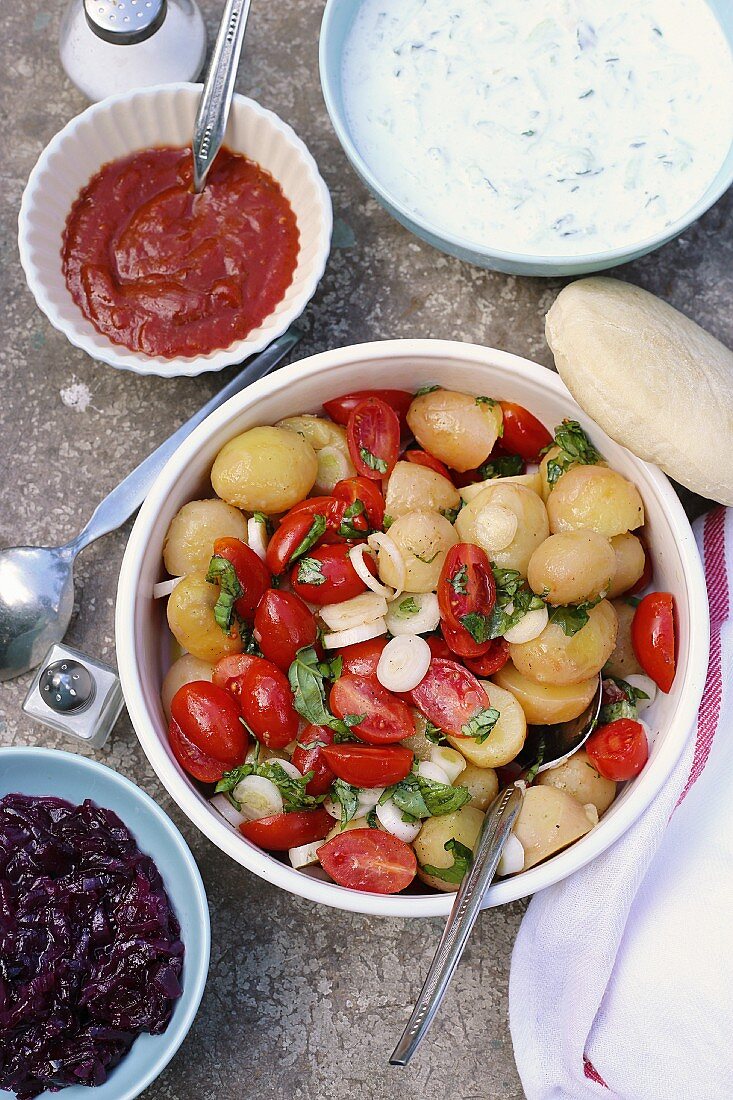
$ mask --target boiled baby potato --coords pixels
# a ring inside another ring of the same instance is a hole
[[[334,837],[345,831],[350,831],[356,829],[366,829],[370,828],[369,823],[366,816],[361,816],[350,819],[346,824],[342,826],[340,821],[336,821],[334,825],[326,835],[321,843],[325,843]],[[377,828],[382,828],[378,824]]]
[[[229,503],[250,511],[260,511],[270,514],[286,511],[306,497],[314,485],[318,467],[317,457],[312,445],[297,432],[277,427],[262,426],[250,429],[230,440],[219,452],[212,467],[211,480],[216,494]]]
[[[617,615],[609,601],[604,600],[588,611],[589,621],[579,630],[570,637],[565,633],[560,624],[551,620],[540,634],[530,642],[508,644],[510,655],[516,669],[528,678],[542,684],[578,684],[597,674],[609,658],[615,646],[617,631]]]
[[[385,498],[385,512],[394,519],[409,512],[420,509],[425,509],[440,512],[457,510],[460,504],[460,495],[451,482],[433,470],[407,461],[397,461],[388,481]]]
[[[161,691],[161,699],[166,718],[170,720],[170,705],[173,697],[180,688],[186,684],[196,681],[212,681],[214,667],[211,663],[187,653],[177,659],[168,671],[164,679]]]
[[[642,526],[644,522],[644,506],[636,486],[616,471],[604,466],[579,465],[572,468],[562,475],[552,490],[547,501],[547,509],[552,533],[588,528],[610,539],[615,536]]]
[[[219,498],[187,502],[170,522],[164,541],[163,556],[165,567],[171,576],[183,576],[191,572],[206,571],[213,553],[213,544],[218,538],[233,537],[247,543],[247,521],[239,510]]]
[[[616,783],[600,775],[584,749],[580,749],[564,762],[541,773],[535,782],[544,786],[551,786],[572,796],[582,806],[589,804],[594,805],[600,817],[608,808],[616,797]]]
[[[549,724],[568,721],[578,717],[588,707],[598,688],[598,678],[594,677],[577,684],[540,684],[522,675],[510,661],[492,677],[493,683],[510,691],[522,706],[528,724]]]
[[[553,605],[576,604],[595,599],[601,594],[607,592],[617,569],[617,558],[608,539],[591,530],[560,532],[550,536],[534,551],[528,566],[528,581],[534,592],[544,597]]]
[[[436,589],[446,553],[458,540],[455,530],[447,519],[435,511],[420,509],[401,516],[389,527],[388,534],[398,548],[405,565],[404,590],[415,593],[431,592]],[[395,588],[399,587],[400,578],[395,564],[381,547],[378,553],[378,564],[379,576],[382,582]]]
[[[347,432],[344,427],[324,418],[309,414],[287,417],[277,422],[276,427],[300,434],[311,446],[317,452],[326,447],[336,447],[348,454]]]
[[[499,711],[499,718],[486,739],[481,743],[470,737],[447,736],[447,740],[455,748],[471,763],[481,768],[494,768],[507,764],[519,754],[526,738],[527,722],[521,705],[510,691],[487,681],[481,681],[489,696],[489,706]]]
[[[613,606],[616,613],[618,627],[615,648],[606,662],[605,671],[608,675],[625,679],[632,674],[643,674],[643,670],[636,657],[631,640],[631,626],[636,609],[624,599],[613,601]]]
[[[596,822],[595,817],[569,794],[552,786],[532,786],[525,793],[523,804],[513,830],[524,849],[525,855],[523,870],[527,870],[576,841],[590,830]]]
[[[467,805],[472,806],[482,811],[486,811],[495,798],[498,792],[498,778],[493,768],[479,767],[469,762],[452,785],[465,787],[471,793],[471,800]]]
[[[529,561],[536,548],[550,535],[546,509],[541,499],[534,491],[521,484],[504,484],[505,479],[497,479],[469,502],[458,515],[455,526],[461,540],[483,548],[491,560],[501,568],[517,570],[526,577]]]
[[[219,586],[206,581],[206,575],[202,572],[186,575],[174,588],[168,600],[167,615],[170,630],[183,649],[204,661],[214,663],[225,655],[242,652],[242,641],[237,630],[228,636],[215,621],[214,610],[219,594]]]
[[[476,468],[487,459],[501,430],[503,417],[500,406],[489,399],[455,391],[440,389],[415,397],[407,411],[407,424],[421,447],[452,468],[462,472]]]
[[[456,812],[429,818],[424,823],[420,833],[412,844],[418,861],[417,874],[422,881],[438,890],[445,892],[455,892],[460,884],[447,882],[424,871],[422,865],[430,865],[439,868],[453,867],[454,859],[452,852],[446,851],[444,846],[447,841],[454,839],[473,851],[484,819],[484,813],[467,803]]]
[[[522,485],[541,495],[541,478],[539,472],[535,472],[496,478],[492,478],[479,482],[472,483],[460,489],[460,494],[464,501],[469,502],[486,488],[499,484],[515,484]]]
[[[645,550],[639,538],[627,531],[614,537],[609,541],[615,555],[616,567],[611,586],[607,594],[609,599],[614,599],[633,587],[643,574],[645,565]]]

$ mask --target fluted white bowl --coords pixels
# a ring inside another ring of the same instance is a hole
[[[72,299],[62,271],[62,236],[68,213],[80,190],[104,164],[146,147],[190,144],[201,88],[198,84],[182,83],[156,86],[114,96],[96,103],[68,123],[48,144],[32,171],[23,195],[19,217],[19,251],[29,288],[47,319],[75,345],[105,364],[143,374],[192,376],[238,363],[264,348],[300,315],[317,288],[329,254],[332,225],[332,208],[329,192],[308,149],[289,126],[270,111],[242,95],[234,96],[224,141],[229,148],[254,160],[278,181],[295,214],[300,237],[297,265],[290,287],[270,315],[244,338],[206,355],[168,358],[133,351],[98,332]]]

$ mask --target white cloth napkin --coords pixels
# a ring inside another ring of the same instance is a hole
[[[509,990],[511,1031],[518,1070],[528,1100],[570,1100],[600,1097],[628,1100],[728,1100],[733,1094],[733,681],[733,509],[713,511],[696,524],[696,537],[704,561],[711,612],[711,657],[705,691],[693,735],[666,786],[632,828],[608,851],[570,878],[535,895],[528,909],[514,947]]]

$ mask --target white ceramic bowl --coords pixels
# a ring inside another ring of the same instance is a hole
[[[706,676],[709,635],[705,581],[693,534],[681,505],[665,476],[607,437],[577,406],[558,376],[542,367],[502,351],[457,342],[404,340],[359,345],[316,355],[259,381],[218,409],[183,443],[158,477],[134,525],[122,566],[117,600],[116,631],[119,671],[132,722],[150,762],[169,793],[193,822],[224,852],[265,879],[306,898],[344,909],[390,916],[429,916],[448,913],[454,895],[429,893],[389,896],[352,891],[301,873],[248,843],[217,814],[183,773],[169,750],[160,696],[163,675],[170,663],[170,641],[163,602],[152,600],[152,587],[163,576],[162,544],[170,520],[186,501],[210,494],[209,470],[220,447],[234,435],[254,425],[270,424],[287,415],[318,410],[325,399],[365,386],[415,388],[430,382],[470,392],[485,393],[524,404],[550,426],[569,416],[580,421],[612,466],[637,484],[644,500],[657,587],[675,594],[679,634],[678,672],[670,695],[660,695],[645,717],[657,732],[647,766],[637,779],[628,784],[596,828],[571,847],[519,876],[494,883],[486,894],[486,907],[518,899],[559,881],[592,860],[624,833],[660,790],[679,757],[693,722]]]
[[[142,148],[165,145],[184,146],[190,142],[202,86],[182,83],[156,86],[111,97],[93,105],[71,121],[49,142],[32,171],[22,198],[19,219],[19,247],[22,266],[36,302],[54,327],[94,358],[112,366],[144,374],[192,376],[238,363],[265,347],[302,313],[321,279],[329,253],[332,224],[331,197],[307,148],[287,124],[252,100],[235,94],[225,136],[225,144],[237,153],[245,154],[269,172],[280,184],[295,213],[300,236],[298,260],[292,283],[272,313],[244,339],[203,356],[168,359],[133,351],[99,333],[74,302],[66,286],[61,263],[62,235],[68,213],[80,190],[104,164]]]

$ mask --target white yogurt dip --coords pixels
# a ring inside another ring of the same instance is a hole
[[[383,187],[397,201],[444,232],[471,243],[536,255],[576,256],[633,244],[656,234],[685,214],[706,190],[722,164],[733,140],[733,58],[723,32],[705,0],[464,0],[363,0],[350,31],[344,54],[342,80],[347,119],[355,145]]]

